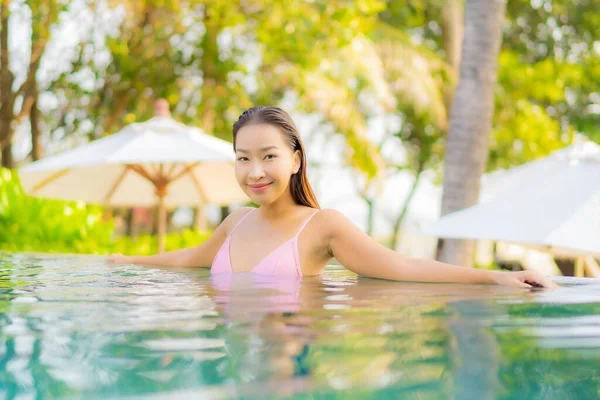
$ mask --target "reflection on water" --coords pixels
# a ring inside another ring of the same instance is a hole
[[[479,285],[445,285],[402,283],[360,278],[344,269],[330,267],[323,276],[301,279],[268,277],[249,274],[211,276],[206,269],[185,270],[105,265],[100,258],[48,258],[0,254],[0,394],[5,398],[146,398],[161,399],[184,398],[340,398],[491,399],[590,399],[600,397],[600,284],[594,280],[561,278],[561,288],[551,292]]]

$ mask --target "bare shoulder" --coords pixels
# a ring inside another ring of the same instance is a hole
[[[228,234],[239,221],[247,214],[256,208],[250,207],[241,207],[231,212],[225,219],[222,224]]]
[[[339,211],[332,209],[322,209],[315,215],[314,220],[315,227],[326,237],[331,238],[339,229],[343,229],[349,225],[347,224],[353,224],[344,214]]]
[[[323,222],[329,222],[343,220],[348,220],[348,218],[341,212],[337,210],[333,209],[321,209],[314,217]]]
[[[321,220],[325,222],[327,221],[331,221],[343,219],[348,220],[348,218],[341,212],[332,208],[322,208],[315,216],[315,218],[319,218]]]

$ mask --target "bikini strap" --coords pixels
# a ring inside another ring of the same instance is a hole
[[[229,236],[233,234],[233,233],[237,228],[243,221],[246,217],[257,209],[258,208],[253,208],[253,209],[244,214],[239,220],[233,228],[229,234]]]
[[[304,222],[295,236],[295,238],[299,238],[298,237],[306,226],[310,221],[320,210],[318,208],[312,215],[308,217],[306,221]]]

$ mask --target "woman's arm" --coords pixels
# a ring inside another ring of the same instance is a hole
[[[181,267],[210,267],[216,254],[226,239],[229,231],[242,216],[250,210],[249,208],[242,208],[233,212],[221,223],[210,237],[204,242],[197,246],[149,256],[125,256],[118,254],[112,255],[108,257],[108,262],[119,264],[125,264],[129,263],[133,264],[154,265]]]
[[[407,281],[431,282],[476,283],[505,284],[524,287],[538,286],[549,287],[557,287],[554,283],[535,271],[507,272],[483,270],[447,264],[431,260],[410,258],[385,247],[374,240],[363,232],[341,213],[333,210],[322,210],[330,252],[340,263],[357,274],[376,278]]]

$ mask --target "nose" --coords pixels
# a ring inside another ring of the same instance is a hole
[[[248,175],[249,179],[254,180],[252,181],[257,181],[264,177],[265,175],[264,171],[261,164],[256,162],[254,162],[251,167]]]

